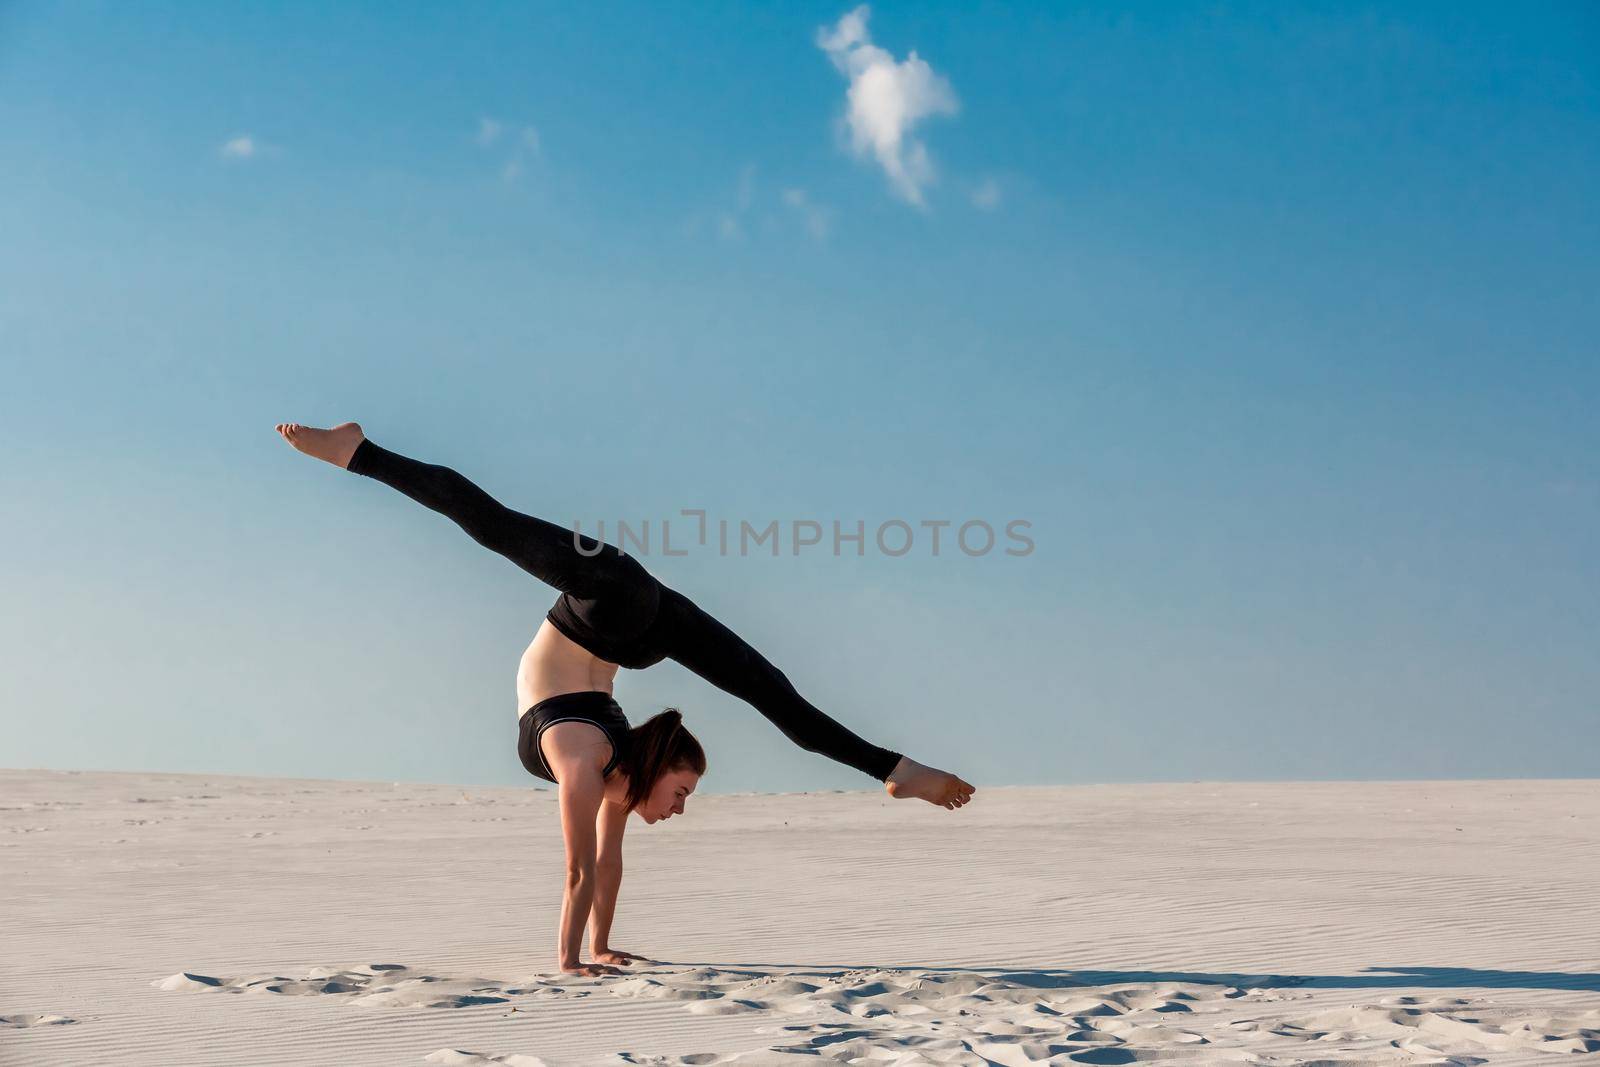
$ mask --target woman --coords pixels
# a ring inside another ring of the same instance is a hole
[[[637,560],[602,542],[507,508],[452,469],[407,458],[368,440],[353,421],[327,430],[282,423],[275,428],[297,450],[388,485],[456,522],[479,543],[503,555],[562,593],[526,651],[518,670],[519,756],[528,772],[556,784],[566,852],[567,878],[558,942],[559,966],[565,972],[595,976],[642,957],[610,948],[608,939],[621,873],[621,841],[630,811],[651,824],[681,813],[707,767],[704,751],[671,708],[632,728],[611,693],[618,668],[642,669],[670,657],[720,688],[751,703],[795,743],[882,780],[893,798],[916,797],[952,810],[967,803],[976,789],[965,780],[864,740],[801,698],[784,674],[740,638],[680,594],[651,577]],[[584,922],[589,921],[593,964],[580,961]]]

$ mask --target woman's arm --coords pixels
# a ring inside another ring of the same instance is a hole
[[[623,871],[622,842],[629,812],[623,804],[607,801],[601,804],[597,827],[596,878],[589,935],[592,957],[601,962],[617,962],[601,958],[610,954],[609,939],[617,898]]]
[[[575,761],[555,769],[559,775],[558,796],[566,854],[566,877],[558,940],[558,965],[562,971],[584,973],[586,965],[580,963],[583,929],[590,913],[598,881],[596,850],[596,816],[602,805],[604,782],[596,769],[582,767]]]
[[[614,864],[602,864],[598,866],[590,919],[589,934],[591,954],[597,961],[606,962],[600,958],[610,952],[608,941],[622,875],[622,865],[618,862]]]

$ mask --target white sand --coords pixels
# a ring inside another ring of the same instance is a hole
[[[4,771],[0,786],[0,1064],[330,1064],[849,1063],[1559,1063],[1600,1043],[1600,781],[1203,784],[981,789],[973,805],[954,813],[869,792],[692,798],[685,816],[654,827],[632,823],[614,944],[661,961],[625,978],[583,979],[553,973],[563,851],[550,791],[164,775]]]

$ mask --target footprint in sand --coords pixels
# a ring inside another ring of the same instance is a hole
[[[1397,1062],[1470,1067],[1487,1054],[1600,1051],[1600,1009],[1504,1008],[1459,997],[1391,996],[1377,1002],[1295,1012],[1284,1000],[1257,997],[1235,985],[1182,982],[1090,984],[1048,971],[1003,974],[905,969],[800,970],[788,972],[702,967],[681,970],[659,965],[617,977],[541,976],[514,982],[426,974],[398,964],[364,964],[345,967],[318,967],[292,977],[275,974],[219,977],[186,971],[151,983],[166,991],[339,997],[364,1006],[460,1008],[541,1000],[575,1000],[597,995],[678,1003],[694,1014],[789,1016],[793,1021],[752,1030],[771,1039],[766,1048],[734,1054],[692,1053],[671,1057],[615,1052],[623,1063],[670,1065],[801,1063],[969,1062],[974,1055],[1001,1067],[1028,1067],[1045,1061],[1111,1065],[1204,1060],[1233,1064],[1316,1063],[1341,1067],[1368,1067]],[[434,1064],[532,1066],[543,1063],[535,1056],[441,1049],[426,1058]]]
[[[302,996],[338,996],[364,1006],[459,1008],[508,1003],[514,998],[587,996],[588,989],[574,989],[570,983],[556,978],[505,984],[479,978],[449,978],[416,972],[403,965],[381,963],[342,967],[315,967],[298,976],[259,974],[224,978],[186,971],[151,982],[152,987],[171,992],[221,992],[254,995]]]
[[[453,1049],[441,1049],[422,1058],[427,1062],[455,1067],[548,1067],[547,1062],[536,1056],[517,1054],[505,1056],[494,1056]]]
[[[16,1014],[14,1015],[0,1015],[0,1028],[29,1028],[42,1026],[75,1024],[76,1020],[65,1016],[50,1014]]]
[[[704,1012],[726,1002],[767,1006],[775,1012],[820,1014],[822,1019],[770,1029],[778,1040],[764,1049],[729,1055],[697,1054],[672,1058],[619,1056],[628,1062],[666,1064],[762,1063],[819,1058],[839,1063],[964,1062],[975,1054],[994,1064],[1021,1067],[1045,1061],[1112,1065],[1200,1059],[1233,1063],[1316,1063],[1356,1067],[1390,1063],[1401,1053],[1411,1062],[1467,1067],[1483,1061],[1482,1052],[1529,1051],[1600,1052],[1600,1011],[1557,1013],[1502,1009],[1456,997],[1396,997],[1383,1004],[1288,1018],[1258,1015],[1261,1009],[1283,1011],[1246,995],[1238,987],[1196,983],[1130,984],[1094,987],[1054,974],[983,975],[978,973],[853,970],[828,974],[750,976],[749,972],[692,972],[652,975],[649,995],[690,1001],[688,1011]],[[613,987],[619,995],[640,995],[640,986]]]

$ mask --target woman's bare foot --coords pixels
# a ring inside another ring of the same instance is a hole
[[[923,765],[903,755],[886,782],[886,790],[894,798],[915,797],[954,810],[970,800],[976,788],[954,774]]]
[[[359,424],[351,421],[329,429],[312,428],[295,423],[283,423],[276,426],[277,431],[295,448],[304,453],[334,464],[342,469],[346,468],[357,447],[365,438]]]

